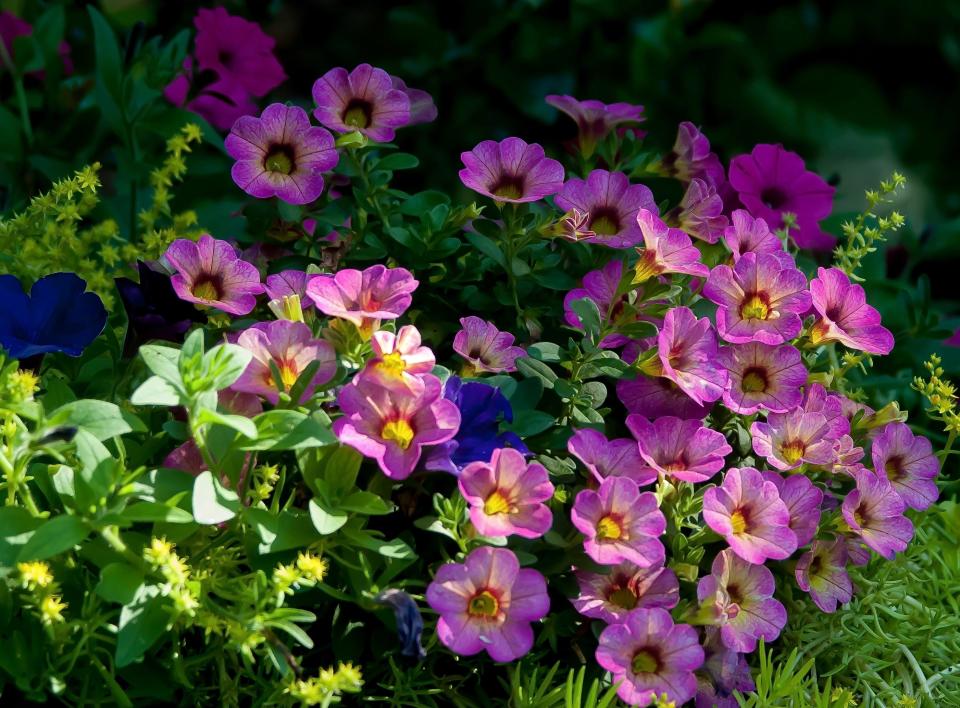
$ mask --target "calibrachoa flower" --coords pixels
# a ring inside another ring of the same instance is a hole
[[[311,362],[319,362],[319,367],[296,403],[301,403],[310,398],[318,387],[330,381],[336,372],[336,355],[331,344],[322,340],[314,339],[310,328],[304,323],[285,320],[277,320],[266,323],[258,323],[243,331],[237,340],[238,345],[252,352],[253,357],[243,374],[231,385],[234,390],[262,396],[274,404],[278,402],[279,392],[270,363],[274,362],[280,374],[281,391],[288,392]]]
[[[311,125],[306,112],[300,107],[273,103],[265,109],[259,118],[244,115],[235,122],[224,144],[227,153],[236,160],[230,173],[237,186],[252,196],[259,198],[277,197],[290,204],[307,204],[319,198],[324,186],[323,172],[331,170],[339,160],[332,135],[325,129]]]
[[[353,269],[343,269],[332,275],[319,275],[312,278],[308,284],[306,292],[320,311],[329,316],[344,319],[362,329],[378,327],[381,320],[396,319],[408,309],[412,301],[412,293],[420,284],[405,268],[389,268],[379,263],[361,271]]]
[[[210,9],[200,9],[194,20],[197,31],[195,43],[195,57],[200,70],[212,70],[221,79],[238,85],[254,96],[261,97],[278,86],[287,78],[282,67],[273,54],[275,41],[255,23],[229,14],[221,7]]]
[[[789,344],[774,346],[757,342],[730,346],[721,348],[718,355],[721,365],[729,372],[729,385],[723,395],[723,402],[732,411],[745,415],[751,415],[761,409],[776,412],[785,412],[799,405],[802,400],[801,388],[806,381],[808,374],[800,352]]]
[[[859,284],[851,284],[848,275],[837,268],[818,268],[818,277],[810,281],[810,291],[812,295],[812,304],[818,316],[810,332],[811,343],[822,343],[837,341],[850,348],[873,354],[887,354],[893,349],[894,339],[891,333],[881,325],[881,317],[878,311],[867,304],[864,290]]]
[[[618,294],[618,288],[623,277],[623,262],[615,259],[608,262],[602,269],[588,272],[583,278],[582,287],[571,290],[564,298],[564,319],[572,327],[582,330],[582,323],[571,306],[574,301],[586,298],[591,300],[596,304],[602,318],[612,321],[616,321],[625,298]],[[627,342],[629,338],[618,334],[610,334],[603,339],[601,346],[605,348],[617,347]]]
[[[421,345],[421,335],[413,325],[407,325],[400,328],[397,333],[381,330],[374,333],[371,338],[371,345],[373,356],[367,363],[362,375],[387,388],[399,388],[419,392],[423,387],[422,375],[431,373],[436,362],[434,354],[430,348]]]
[[[790,340],[798,335],[802,326],[801,315],[809,309],[811,301],[805,275],[793,266],[785,266],[775,255],[744,253],[733,267],[720,264],[712,270],[704,287],[703,295],[718,305],[716,316],[717,330],[721,337],[727,341],[739,344],[755,341],[773,345]]]
[[[914,435],[906,424],[895,422],[885,426],[874,440],[872,446],[872,460],[876,474],[887,477],[896,491],[907,506],[918,511],[925,510],[936,501],[938,494],[935,479],[939,473],[940,465],[932,450],[932,445],[927,438]]]
[[[640,454],[639,446],[635,440],[627,438],[609,440],[599,431],[587,427],[576,431],[567,441],[567,450],[583,463],[597,482],[601,482],[608,477],[621,476],[629,478],[641,486],[653,483],[657,480],[657,472],[646,463]]]
[[[762,473],[765,480],[774,483],[778,490],[779,496],[786,506],[790,514],[790,520],[789,527],[795,534],[797,538],[797,546],[802,547],[811,542],[816,534],[821,514],[821,507],[824,497],[823,492],[812,483],[809,478],[803,475],[791,475],[785,478],[774,472],[766,471]]]
[[[306,296],[307,283],[314,277],[303,271],[297,270],[285,270],[268,276],[265,281],[265,291],[271,302],[276,301],[283,302],[284,298],[297,297],[303,311],[313,307],[313,301]]]
[[[128,332],[130,345],[135,346],[153,339],[159,339],[177,342],[182,341],[185,333],[193,323],[203,321],[204,317],[193,305],[179,298],[171,285],[171,276],[153,270],[145,262],[137,262],[139,283],[124,277],[115,278],[115,282],[130,324]]]
[[[852,476],[863,467],[861,462],[865,453],[863,448],[858,446],[850,435],[842,435],[833,445],[834,459],[831,470],[834,474],[845,474]]]
[[[661,417],[651,422],[641,416],[633,414],[627,417],[626,426],[638,441],[641,455],[648,464],[659,472],[676,479],[693,483],[705,481],[710,478],[724,467],[724,457],[733,451],[722,433],[705,427],[698,420],[685,420],[675,417]]]
[[[547,95],[545,99],[546,103],[566,114],[577,123],[579,133],[578,141],[581,152],[587,157],[593,154],[597,143],[602,140],[617,126],[627,123],[637,123],[643,121],[643,106],[624,103],[605,104],[597,100],[580,100],[568,95]]]
[[[810,550],[799,557],[795,570],[795,576],[799,587],[810,595],[815,604],[824,612],[831,613],[836,611],[838,604],[845,604],[852,599],[853,591],[852,582],[846,569],[847,557],[847,546],[842,538],[831,541],[814,541]]]
[[[656,496],[650,492],[640,492],[637,483],[625,477],[611,477],[604,480],[597,491],[585,489],[577,494],[571,513],[574,526],[586,536],[584,547],[587,554],[598,563],[611,565],[626,561],[632,562],[641,567],[648,567],[662,562],[664,558],[664,548],[658,538],[666,529],[665,518],[658,508]]]
[[[780,602],[772,597],[775,589],[774,576],[766,566],[749,563],[741,559],[729,548],[718,554],[713,561],[710,574],[700,579],[697,589],[698,600],[712,612],[712,619],[720,628],[721,641],[729,648],[739,652],[751,652],[755,650],[758,638],[770,642],[778,637],[787,620],[786,610]]]
[[[670,175],[683,182],[690,182],[696,178],[718,187],[726,181],[725,170],[718,156],[710,150],[709,140],[692,122],[679,123],[677,137],[671,153],[664,160],[664,166]]]
[[[412,473],[420,459],[423,446],[441,443],[450,439],[456,434],[460,421],[460,414],[455,404],[441,397],[440,380],[430,374],[423,377],[424,387],[421,392],[398,392],[365,380],[362,376],[355,378],[353,384],[342,387],[336,402],[345,415],[334,422],[333,431],[341,442],[376,460],[384,474],[393,479],[404,479]]]
[[[258,107],[249,94],[241,85],[228,78],[222,78],[202,87],[195,95],[191,97],[191,90],[198,82],[193,74],[197,71],[190,56],[184,62],[184,73],[176,77],[164,90],[164,97],[173,104],[186,109],[202,117],[219,130],[229,130],[239,117],[257,114]]]
[[[586,180],[572,178],[567,181],[555,198],[556,205],[565,211],[574,211],[588,215],[586,228],[595,234],[591,237],[586,237],[578,240],[596,243],[614,248],[628,248],[641,242],[643,237],[637,222],[637,214],[641,208],[657,213],[657,207],[652,192],[645,185],[631,185],[627,176],[620,172],[611,172],[599,169],[591,171]]]
[[[438,110],[430,94],[424,90],[408,87],[403,79],[391,75],[392,87],[401,91],[407,95],[410,104],[409,108],[410,112],[408,126],[431,122],[437,118]]]
[[[804,412],[811,413],[820,413],[826,418],[829,430],[828,437],[838,439],[850,432],[850,423],[845,411],[844,397],[828,390],[821,383],[813,383],[805,387],[801,407]],[[778,413],[768,417],[768,422],[772,425],[779,425],[782,418]]]
[[[553,497],[554,487],[545,468],[538,463],[528,463],[522,453],[513,448],[495,449],[489,462],[473,462],[464,467],[459,478],[459,491],[470,505],[470,519],[477,531],[484,536],[501,537],[513,534],[526,538],[539,538],[551,528],[553,518],[550,509],[543,503]]]
[[[753,216],[763,218],[774,230],[782,226],[784,213],[788,212],[796,215],[798,228],[789,233],[800,248],[831,249],[835,238],[821,231],[818,222],[830,214],[835,190],[818,175],[805,169],[804,160],[795,153],[785,150],[781,145],[757,144],[751,153],[734,157],[730,164],[729,181],[741,201]]]
[[[163,258],[175,271],[171,283],[178,296],[183,300],[212,307],[234,315],[246,315],[254,309],[257,295],[265,291],[260,281],[260,275],[255,266],[238,258],[236,250],[230,243],[203,234],[197,242],[184,239],[175,240],[168,248]]]
[[[613,674],[613,683],[620,683],[617,693],[622,700],[631,705],[647,706],[663,694],[678,705],[690,700],[696,694],[697,682],[693,672],[704,663],[704,651],[700,645],[696,629],[688,625],[675,625],[669,613],[661,608],[638,608],[628,613],[621,623],[609,624],[600,635],[596,658],[600,666]]]
[[[708,409],[690,397],[670,379],[660,377],[652,378],[640,374],[634,379],[621,379],[617,381],[616,388],[617,395],[629,413],[635,413],[648,418],[655,418],[665,416],[675,416],[680,418],[701,420],[708,414]]]
[[[716,336],[709,319],[705,317],[698,319],[690,309],[685,307],[676,307],[667,312],[663,325],[657,337],[658,358],[649,365],[650,373],[665,377],[673,382],[699,405],[720,399],[728,383],[727,371],[720,366],[717,355],[718,351]]]
[[[797,548],[796,534],[789,528],[790,513],[780,496],[775,484],[766,480],[756,469],[746,467],[728,469],[720,486],[705,490],[703,502],[703,517],[708,526],[724,537],[732,551],[749,563],[762,564],[768,559],[780,560],[789,557]]]
[[[715,627],[706,627],[703,645],[706,658],[698,676],[698,690],[695,702],[695,708],[738,708],[740,704],[733,695],[734,691],[746,692],[756,690],[749,665],[742,654],[728,648],[722,642],[719,629]]]
[[[454,337],[453,350],[466,360],[469,373],[484,372],[498,373],[516,371],[515,362],[517,358],[525,355],[525,351],[522,347],[514,346],[515,336],[509,332],[501,331],[492,323],[475,316],[460,318],[461,329]]]
[[[714,185],[696,177],[690,183],[678,206],[671,212],[670,216],[682,231],[698,239],[712,244],[718,241],[728,225],[728,219],[723,213],[724,207],[723,202]]]
[[[736,263],[744,253],[767,254],[776,256],[787,265],[793,264],[793,259],[783,248],[783,244],[770,230],[764,218],[755,218],[747,211],[739,209],[732,212],[731,219],[732,223],[724,231],[723,237],[724,241],[733,254],[733,258]]]
[[[815,465],[828,465],[834,460],[833,448],[836,438],[829,435],[830,429],[826,419],[821,413],[805,413],[801,407],[784,414],[771,414],[766,422],[754,422],[751,426],[751,433],[753,437],[753,449],[759,455],[765,457],[770,465],[781,470],[794,469],[805,463]]]
[[[679,602],[679,583],[673,571],[660,565],[643,568],[627,561],[611,568],[608,573],[595,573],[579,570],[575,572],[579,588],[579,596],[571,601],[576,610],[584,616],[603,620],[608,623],[622,622],[629,611],[638,607],[672,609]]]
[[[892,560],[897,552],[904,551],[913,535],[913,524],[904,514],[906,505],[892,485],[888,480],[867,470],[863,470],[855,474],[856,488],[850,491],[843,500],[842,509],[843,517],[850,529],[870,548],[888,560]]]
[[[323,126],[340,133],[359,131],[373,141],[386,142],[393,140],[396,128],[410,124],[410,99],[405,91],[395,88],[391,76],[385,71],[365,63],[348,72],[345,68],[340,67],[329,70],[314,83],[312,91],[313,100],[317,105],[313,115]]]
[[[700,251],[693,245],[689,236],[683,231],[669,227],[652,211],[641,207],[637,216],[637,223],[643,235],[644,247],[638,250],[640,257],[635,267],[634,283],[641,283],[653,277],[670,273],[685,274],[705,278],[710,272],[708,267],[700,262]]]
[[[494,661],[508,662],[525,655],[534,644],[531,623],[540,620],[548,613],[550,603],[543,576],[534,569],[521,569],[514,553],[508,549],[488,547],[475,548],[462,563],[448,563],[439,568],[426,593],[427,603],[441,615],[436,625],[439,640],[452,651],[460,655],[469,656],[485,650]]]
[[[542,147],[538,144],[528,144],[520,138],[510,137],[498,142],[490,140],[482,141],[471,151],[461,153],[461,159],[465,167],[459,173],[460,180],[465,186],[498,202],[520,203],[537,201],[559,191],[563,185],[564,170],[561,164],[555,160],[546,157]]]

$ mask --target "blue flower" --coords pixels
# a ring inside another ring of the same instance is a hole
[[[395,589],[387,589],[376,596],[376,601],[393,609],[396,622],[398,639],[401,646],[401,654],[413,658],[418,661],[425,657],[426,653],[421,644],[421,637],[424,626],[421,614],[414,600],[405,592]]]
[[[55,273],[36,280],[29,296],[24,292],[18,279],[11,275],[0,275],[0,344],[13,359],[22,359],[43,353],[62,352],[77,357],[104,329],[107,317],[106,309],[97,294],[85,292],[86,282],[73,273]]]

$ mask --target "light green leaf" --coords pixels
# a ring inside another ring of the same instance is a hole
[[[211,525],[222,523],[235,517],[242,506],[238,496],[233,490],[225,489],[210,471],[204,471],[196,479],[193,490],[193,515],[198,524]]]

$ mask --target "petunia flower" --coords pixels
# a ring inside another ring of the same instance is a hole
[[[725,456],[731,453],[732,449],[721,432],[704,427],[699,420],[685,420],[675,417],[660,417],[651,422],[639,415],[631,414],[626,417],[626,425],[638,442],[641,455],[646,462],[658,472],[676,479],[693,483],[706,481],[723,468]]]
[[[937,500],[938,492],[935,480],[940,470],[940,463],[934,455],[930,441],[923,436],[915,436],[907,425],[895,421],[885,426],[873,441],[871,452],[875,473],[887,477],[896,491],[907,506],[918,511],[925,510]]]
[[[847,604],[853,597],[853,585],[846,569],[847,557],[847,546],[843,539],[839,538],[832,541],[814,541],[810,550],[799,557],[795,570],[795,576],[800,589],[810,594],[812,600],[823,612],[832,613],[836,611],[838,604]]]
[[[253,357],[244,372],[230,387],[234,390],[259,395],[276,404],[279,399],[279,392],[288,393],[304,371],[313,362],[319,362],[319,367],[295,403],[302,403],[310,398],[319,387],[329,382],[336,372],[337,365],[335,352],[331,344],[323,340],[314,339],[310,328],[304,323],[285,320],[255,324],[241,333],[236,341],[238,345],[252,352]],[[279,371],[282,387],[279,391],[271,365],[271,361]]]
[[[789,266],[794,263],[792,257],[785,251],[781,242],[770,230],[764,218],[754,218],[747,210],[737,209],[731,215],[731,225],[724,230],[723,237],[724,242],[733,254],[734,262],[738,261],[744,254],[748,253],[773,255]]]
[[[826,419],[821,413],[806,413],[800,407],[784,414],[770,414],[775,418],[766,422],[754,422],[751,426],[751,433],[753,437],[753,449],[759,455],[766,458],[769,464],[779,470],[787,470],[794,469],[805,463],[813,465],[827,465],[833,462],[833,447],[836,439],[829,435],[830,428]]]
[[[323,172],[333,169],[339,158],[332,135],[325,129],[311,125],[307,113],[300,107],[274,103],[264,109],[260,117],[244,116],[236,121],[224,143],[227,153],[236,160],[231,169],[231,176],[236,185],[248,194],[257,198],[277,197],[285,202],[298,205],[311,203],[319,197],[324,187]]]
[[[702,420],[707,414],[709,409],[692,399],[670,379],[659,377],[651,378],[642,374],[633,379],[619,379],[616,384],[616,394],[629,413],[635,413],[648,418],[655,418],[665,416],[674,416],[684,419]]]
[[[128,337],[133,347],[154,339],[182,342],[186,332],[193,323],[205,321],[205,317],[192,305],[179,298],[172,286],[170,276],[154,270],[145,262],[137,262],[139,283],[124,277],[114,279],[129,322]]]
[[[811,301],[805,275],[793,266],[786,266],[774,256],[765,254],[744,253],[734,266],[718,265],[711,272],[703,290],[704,296],[718,305],[716,320],[718,334],[728,342],[739,344],[755,341],[775,345],[791,340],[799,334],[802,324],[801,315],[809,309]]]
[[[437,118],[438,110],[431,96],[427,91],[407,86],[404,80],[395,76],[391,76],[392,87],[406,94],[409,101],[409,122],[405,125],[409,126],[432,122]]]
[[[364,63],[349,72],[341,66],[330,70],[314,82],[312,96],[317,107],[312,114],[323,126],[340,133],[358,131],[372,140],[379,142],[393,141],[395,129],[410,124],[410,98],[406,92],[395,87],[392,78],[386,71]]]
[[[375,602],[390,607],[393,611],[402,655],[420,661],[426,657],[426,652],[421,643],[421,638],[424,626],[422,616],[416,603],[410,595],[398,589],[390,588],[377,594],[374,598]]]
[[[627,176],[622,173],[598,169],[590,172],[586,180],[569,178],[555,198],[556,205],[565,211],[585,214],[587,218],[586,228],[595,235],[578,239],[584,242],[591,242],[615,248],[629,248],[643,241],[643,236],[637,222],[637,216],[641,207],[657,214],[657,207],[652,192],[644,185],[631,185]]]
[[[727,217],[723,214],[724,208],[723,201],[713,184],[695,177],[690,183],[679,204],[664,219],[670,223],[674,223],[681,230],[691,236],[707,243],[716,243],[724,233],[729,223]]]
[[[0,274],[0,300],[3,304],[0,314],[0,344],[11,359],[22,359],[46,353],[62,352],[77,358],[100,334],[106,325],[107,312],[99,296],[86,292],[86,282],[73,273],[61,272],[40,277],[33,285],[29,295],[24,292],[20,282],[14,275]]]
[[[850,423],[845,411],[845,397],[826,389],[821,383],[812,383],[804,388],[801,406],[802,411],[808,413],[820,413],[826,418],[828,427],[827,437],[838,439],[844,435],[850,433]],[[771,419],[768,415],[768,422],[772,425],[778,425],[781,418],[780,414],[774,414]]]
[[[733,695],[736,690],[742,693],[756,690],[756,686],[751,674],[750,666],[742,654],[728,648],[721,640],[719,627],[705,627],[703,646],[706,658],[698,674],[698,690],[694,704],[695,708],[739,708],[740,704]]]
[[[688,625],[675,625],[668,611],[660,608],[639,608],[628,613],[621,623],[610,624],[600,634],[596,657],[600,666],[613,674],[613,684],[619,683],[618,696],[629,705],[649,705],[663,694],[678,706],[695,696],[697,683],[694,671],[704,663],[704,651],[700,645],[696,629]]]
[[[558,229],[559,235],[568,240],[574,242],[588,242],[594,240],[598,234],[590,230],[589,226],[591,215],[575,208],[568,211],[558,222]]]
[[[786,608],[773,597],[775,582],[772,572],[764,566],[749,563],[740,558],[730,549],[726,549],[717,554],[711,566],[711,574],[700,579],[697,588],[697,600],[712,612],[712,621],[720,627],[720,634],[723,644],[734,651],[749,653],[755,650],[758,638],[769,642],[776,639],[785,625],[787,618]]]
[[[171,103],[179,107],[183,107],[203,118],[219,130],[229,130],[240,117],[255,115],[258,111],[257,105],[242,85],[229,78],[217,78],[211,83],[201,83],[199,72],[190,56],[184,60],[183,72],[172,80],[164,89],[164,97]]]
[[[890,331],[882,326],[880,312],[866,303],[865,290],[859,284],[851,284],[848,275],[837,268],[818,268],[818,277],[810,281],[812,304],[818,316],[810,332],[811,343],[838,341],[848,348],[875,354],[886,355],[893,349],[894,339]]]
[[[268,304],[275,313],[284,311],[285,303],[290,303],[294,297],[301,314],[314,307],[313,301],[306,296],[306,288],[313,275],[309,275],[303,271],[290,269],[266,276],[265,290],[269,300]]]
[[[855,475],[856,487],[847,494],[842,503],[842,515],[851,531],[873,550],[888,560],[893,560],[896,553],[905,550],[914,533],[913,524],[904,514],[906,505],[890,481],[867,470],[863,470]]]
[[[679,584],[675,572],[659,564],[644,569],[628,561],[611,568],[608,573],[596,573],[578,570],[574,573],[579,586],[579,596],[570,600],[576,610],[582,615],[609,623],[623,622],[628,612],[636,608],[662,608],[668,610],[676,606],[679,600]]]
[[[821,507],[824,497],[823,492],[812,483],[809,478],[803,475],[792,475],[785,478],[775,472],[765,471],[763,475],[764,480],[772,482],[777,487],[780,498],[786,506],[790,515],[789,527],[796,535],[798,547],[803,547],[812,541],[816,534],[821,514]]]
[[[571,513],[571,518],[575,527],[586,536],[584,547],[587,554],[598,563],[612,565],[629,560],[642,568],[663,562],[664,548],[658,538],[666,529],[665,518],[658,508],[656,496],[650,492],[640,492],[637,483],[625,477],[609,477],[601,483],[598,490],[584,489],[577,494]]]
[[[578,146],[584,157],[591,157],[598,143],[620,124],[635,124],[643,121],[643,106],[624,103],[605,104],[597,100],[580,100],[568,95],[547,95],[545,99],[546,103],[566,114],[578,124]]]
[[[538,571],[520,567],[515,555],[510,549],[485,546],[471,551],[462,563],[447,563],[439,568],[426,593],[427,602],[440,616],[437,625],[437,635],[441,642],[457,655],[469,656],[485,650],[493,661],[507,662],[519,658],[529,652],[533,644],[532,624],[548,614],[550,604],[545,580]]]
[[[392,479],[403,480],[412,473],[420,459],[423,446],[439,444],[453,438],[460,424],[460,414],[455,404],[443,398],[440,381],[433,375],[424,375],[424,389],[418,393],[393,391],[356,376],[353,383],[342,388],[336,402],[344,414],[333,423],[333,431],[341,442],[376,460],[384,474]]]
[[[637,223],[643,236],[644,246],[637,249],[641,256],[635,267],[634,283],[638,284],[656,276],[673,273],[685,274],[705,278],[710,272],[708,267],[700,262],[700,251],[693,245],[689,236],[681,230],[671,228],[652,211],[641,207],[637,216]]]
[[[703,502],[703,517],[708,526],[724,538],[735,553],[749,563],[762,564],[768,559],[780,560],[789,557],[797,548],[796,534],[789,528],[790,514],[774,483],[768,481],[754,468],[745,467],[728,469],[720,486],[706,489]]]
[[[808,373],[799,351],[788,343],[776,346],[755,342],[730,346],[721,348],[718,355],[721,366],[729,372],[729,384],[723,395],[723,402],[732,411],[745,415],[751,415],[761,409],[774,412],[785,412],[799,405],[802,400],[801,388],[807,380]]]
[[[260,98],[278,86],[287,78],[283,69],[273,53],[275,41],[255,23],[229,14],[222,6],[211,9],[200,8],[193,22],[197,30],[194,53],[199,69],[213,71],[220,79],[241,86],[246,92]]]
[[[685,183],[698,179],[719,188],[726,180],[725,170],[717,154],[711,151],[709,140],[692,122],[679,123],[677,136],[671,152],[664,159],[664,166],[669,175]]]
[[[453,350],[467,361],[466,369],[471,374],[478,372],[489,372],[496,373],[516,371],[515,360],[526,353],[522,347],[514,346],[515,336],[509,332],[501,331],[492,323],[475,316],[460,318],[461,329],[454,337]]]
[[[751,153],[734,157],[730,164],[729,181],[742,203],[753,216],[763,218],[772,229],[779,229],[783,224],[783,214],[787,212],[796,215],[797,227],[790,235],[799,247],[823,250],[829,250],[835,241],[834,237],[821,231],[818,222],[830,214],[835,190],[818,175],[806,169],[803,159],[795,153],[785,150],[781,145],[757,144]]]
[[[553,519],[551,510],[543,503],[553,497],[554,488],[546,468],[535,462],[528,464],[523,454],[515,449],[495,449],[489,462],[478,461],[465,465],[459,477],[459,490],[470,506],[469,513],[472,524],[481,535],[492,537],[515,535],[525,538],[538,538],[550,529]]]
[[[581,299],[590,299],[596,304],[602,319],[611,322],[617,322],[626,300],[625,296],[618,294],[618,288],[623,277],[623,262],[613,258],[601,269],[588,272],[583,278],[581,287],[570,290],[564,298],[564,317],[567,324],[576,329],[583,329],[582,321],[572,308],[572,303]],[[626,336],[614,333],[603,338],[600,347],[611,348],[623,345],[629,341]]]
[[[388,389],[403,389],[416,392],[423,389],[422,375],[431,373],[436,362],[434,354],[431,349],[421,344],[421,335],[413,325],[407,325],[400,328],[396,334],[385,330],[376,331],[371,338],[372,357],[367,363],[361,375]]]
[[[728,373],[719,363],[717,339],[709,319],[705,317],[698,319],[688,307],[676,307],[667,312],[657,338],[657,358],[651,361],[644,372],[667,378],[674,383],[695,402],[701,405],[712,402],[720,398],[728,384]]]
[[[862,463],[865,453],[864,448],[857,446],[851,435],[844,435],[835,441],[833,450],[834,460],[831,466],[831,472],[835,474],[845,474],[852,477],[857,472],[865,466]]]
[[[608,477],[622,476],[634,480],[640,487],[657,481],[657,471],[647,465],[640,454],[639,447],[635,439],[623,438],[609,440],[599,431],[588,428],[576,430],[567,442],[567,450],[587,468],[597,482],[601,482]]]
[[[239,258],[235,248],[229,243],[204,234],[196,242],[185,239],[177,239],[168,247],[163,258],[175,272],[171,279],[171,283],[178,296],[183,300],[216,308],[233,315],[246,315],[254,309],[257,295],[264,292],[259,273],[253,265]]]
[[[344,319],[365,330],[377,327],[380,321],[399,318],[409,307],[412,301],[412,293],[420,283],[404,268],[388,268],[381,264],[375,264],[362,271],[351,269],[343,269],[332,275],[317,275],[309,281],[306,292],[320,311],[329,316]]]
[[[486,140],[479,143],[473,150],[461,153],[461,159],[465,167],[459,173],[460,180],[467,187],[498,202],[520,203],[538,201],[559,191],[563,187],[564,170],[562,165],[554,159],[546,158],[543,148],[538,144],[528,144],[520,138],[509,137],[501,141]]]

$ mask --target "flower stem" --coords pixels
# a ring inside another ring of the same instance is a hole
[[[23,84],[22,76],[17,69],[7,48],[4,42],[0,41],[0,59],[12,77],[23,129],[28,145],[32,145],[33,141],[33,132]]]

